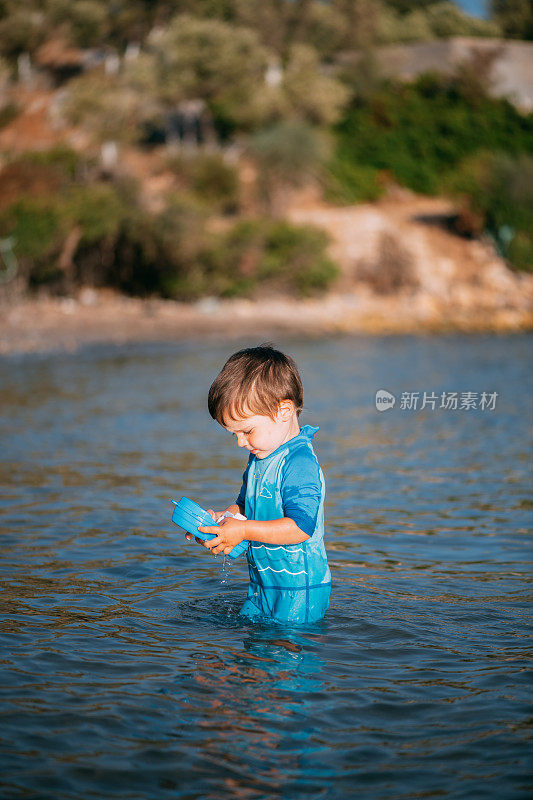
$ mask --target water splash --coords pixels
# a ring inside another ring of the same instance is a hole
[[[231,560],[225,553],[221,571],[221,584],[227,584],[231,571]]]

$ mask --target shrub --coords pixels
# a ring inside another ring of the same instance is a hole
[[[523,117],[508,101],[480,97],[477,86],[474,100],[464,83],[464,75],[460,81],[426,74],[413,84],[397,86],[390,84],[368,98],[356,100],[342,122],[337,127],[337,178],[350,191],[352,168],[356,166],[388,171],[402,184],[416,191],[431,194],[441,190],[446,176],[466,157],[482,149],[501,150],[515,155],[521,152],[533,152],[533,113]]]
[[[33,53],[38,48],[45,38],[46,32],[46,21],[44,15],[39,13],[32,13],[30,9],[24,8],[17,8],[15,3],[13,9],[0,9],[3,12],[0,19],[0,53],[10,60],[15,60],[20,53]]]
[[[19,115],[20,111],[19,107],[16,103],[10,102],[0,108],[0,129],[4,128],[12,122]]]
[[[236,169],[225,162],[219,154],[201,154],[193,156],[174,156],[169,161],[169,165],[172,170],[181,181],[184,187],[194,193],[200,201],[214,210],[218,209],[224,213],[234,212],[238,209],[239,201],[239,181]]]
[[[14,242],[13,249],[21,268],[21,272],[30,286],[53,283],[58,277],[59,271],[55,263],[59,250],[63,231],[61,214],[57,203],[49,198],[35,198],[27,197],[18,199],[7,208],[0,217],[0,237],[13,237]]]
[[[377,200],[383,193],[383,183],[380,179],[380,172],[374,167],[350,162],[337,157],[332,160],[327,169],[324,181],[325,195],[329,201],[341,204],[350,204],[362,202],[371,202]]]
[[[264,220],[247,220],[239,223],[223,238],[223,263],[234,273],[234,283],[224,294],[248,294],[265,290],[287,292],[297,296],[305,296],[325,290],[338,275],[338,268],[327,256],[325,251],[328,241],[327,233],[311,227],[291,225],[285,222]]]
[[[79,225],[82,232],[81,241],[86,244],[91,244],[107,237],[116,237],[124,221],[128,215],[128,209],[117,188],[112,185],[103,183],[97,183],[89,186],[72,187],[65,195],[62,200],[61,211],[65,219],[69,222],[70,226]]]
[[[79,156],[68,148],[59,147],[46,151],[25,153],[6,164],[0,172],[0,208],[4,208],[21,197],[49,197],[68,186],[80,172],[83,163]]]
[[[67,6],[67,14],[70,19],[72,37],[76,45],[81,48],[95,47],[105,42],[111,18],[116,11],[109,11],[105,5],[95,0],[77,0]]]
[[[48,168],[57,174],[64,180],[74,180],[88,165],[85,159],[78,153],[69,147],[64,145],[58,145],[47,150],[29,152],[20,157],[17,163],[26,162],[31,165],[36,165]]]
[[[106,283],[106,263],[125,222],[137,205],[136,198],[127,195],[120,185],[81,182],[83,173],[83,163],[76,154],[65,148],[58,148],[45,152],[26,154],[6,166],[0,174],[0,236],[12,236],[14,240],[14,252],[20,263],[29,286],[47,284],[50,289],[62,290],[72,287],[72,281],[98,283]],[[89,270],[85,270],[87,260],[94,262]]]
[[[300,297],[309,296],[324,291],[338,275],[338,269],[325,253],[327,235],[318,229],[290,225],[284,222],[275,222],[271,220],[243,220],[235,225],[230,231],[199,243],[195,252],[182,259],[182,268],[176,272],[169,271],[164,278],[163,294],[182,300],[192,300],[207,294],[220,297],[258,297],[265,293],[284,292]]]
[[[15,237],[18,251],[21,255],[36,258],[47,255],[53,248],[58,239],[61,228],[61,215],[57,204],[49,199],[22,198],[13,203],[3,218],[3,233]]]
[[[513,158],[506,154],[483,153],[474,158],[466,160],[450,179],[448,185],[449,192],[460,201],[461,209],[458,224],[467,227],[464,220],[473,219],[478,227],[487,231],[494,239],[500,251],[516,269],[533,272],[533,156],[523,155]],[[471,233],[479,232],[474,228]]]
[[[225,197],[233,190],[235,175],[217,158],[203,157],[188,163],[191,172],[189,177],[198,193],[183,192],[167,198],[167,208],[161,214],[150,213],[140,204],[136,185],[115,181],[90,181],[70,152],[57,150],[17,160],[0,172],[0,189],[4,205],[0,212],[0,237],[13,236],[15,252],[29,287],[45,286],[54,291],[70,291],[77,285],[110,286],[127,294],[154,295],[190,300],[209,294],[222,297],[250,296],[259,291],[285,291],[301,296],[323,291],[337,275],[337,269],[326,255],[327,236],[321,231],[268,220],[241,221],[229,231],[215,234],[206,231],[207,205],[198,201],[199,192]]]

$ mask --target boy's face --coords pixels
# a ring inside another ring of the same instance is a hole
[[[254,454],[260,459],[268,456],[282,444],[286,441],[299,433],[299,428],[296,414],[292,401],[281,401],[275,419],[262,415],[249,414],[236,420],[226,417],[224,428],[236,436],[238,446],[243,447]]]

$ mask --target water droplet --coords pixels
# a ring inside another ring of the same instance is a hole
[[[223,584],[227,583],[227,579],[231,571],[231,559],[225,553],[224,556],[221,572],[222,573],[221,578],[221,583]]]

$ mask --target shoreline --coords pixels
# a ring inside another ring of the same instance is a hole
[[[186,303],[169,300],[132,298],[108,292],[85,289],[76,297],[66,298],[37,297],[21,299],[10,304],[6,299],[0,305],[0,356],[55,352],[74,352],[87,345],[114,345],[216,338],[230,339],[247,336],[257,339],[282,334],[295,334],[315,338],[331,335],[430,335],[450,333],[493,333],[506,334],[527,332],[533,330],[533,314],[527,309],[454,307],[444,306],[423,293],[378,297],[362,290],[342,293],[330,293],[318,299],[299,300],[278,296],[266,297],[260,301],[239,299],[223,300],[208,297],[194,303]]]

